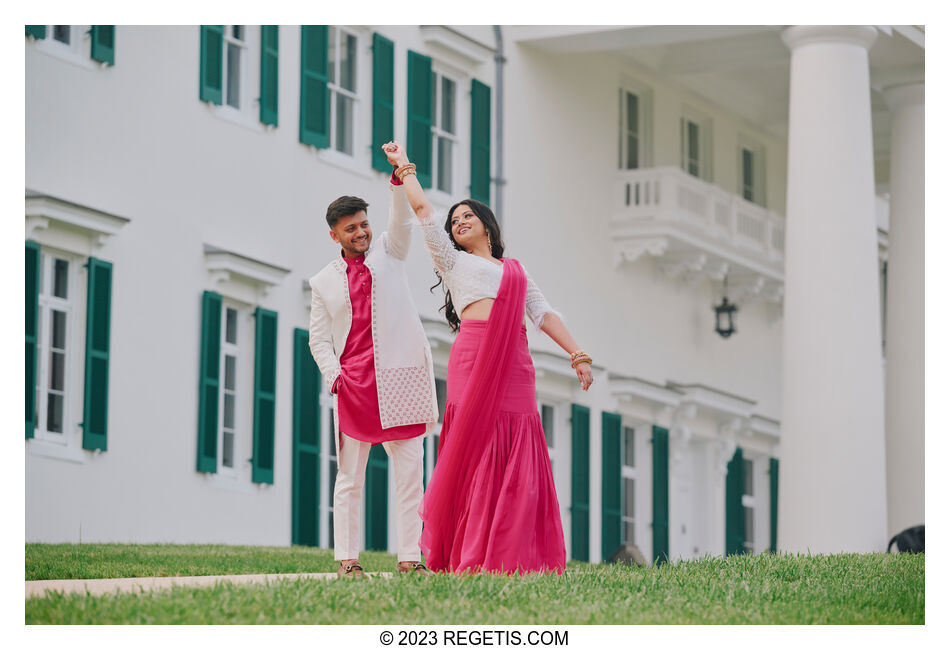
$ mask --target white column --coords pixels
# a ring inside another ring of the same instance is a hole
[[[783,31],[783,39],[791,50],[782,393],[781,459],[779,495],[778,549],[791,553],[882,552],[886,544],[886,513],[884,415],[879,286],[868,59],[867,51],[877,35],[873,27],[796,26]]]
[[[885,89],[885,98],[891,110],[890,221],[888,246],[886,325],[886,429],[888,532],[891,536],[910,526],[924,523],[924,139],[924,83],[915,83]]]

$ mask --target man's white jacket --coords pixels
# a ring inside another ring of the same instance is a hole
[[[431,351],[410,291],[405,265],[410,243],[412,216],[403,186],[391,186],[391,202],[388,230],[373,240],[363,262],[371,274],[372,336],[380,420],[383,429],[403,425],[427,423],[427,432],[439,419]],[[345,348],[352,322],[352,313],[345,261],[339,256],[309,280],[312,292],[309,332],[309,346],[330,391],[341,372],[340,358]]]

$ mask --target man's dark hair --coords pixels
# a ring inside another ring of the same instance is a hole
[[[361,198],[350,196],[342,196],[332,202],[328,207],[326,217],[328,225],[332,228],[336,225],[339,219],[350,216],[367,209],[369,204]]]

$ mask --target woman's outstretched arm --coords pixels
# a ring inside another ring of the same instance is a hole
[[[435,266],[440,275],[452,270],[459,254],[443,227],[435,222],[433,218],[434,211],[425,194],[415,174],[405,174],[401,179],[410,205],[422,227],[423,240],[429,252]],[[408,163],[408,158],[402,146],[396,143],[390,142],[382,147],[390,163],[397,168]]]
[[[556,343],[569,354],[572,354],[580,349],[578,345],[560,318],[553,311],[545,314],[541,329],[544,332]],[[584,362],[576,365],[575,370],[583,390],[587,391],[593,381],[593,377],[591,367],[589,363]]]
[[[408,174],[401,178],[411,207],[420,222],[428,222],[434,211],[426,196],[424,191],[415,174]],[[397,143],[391,142],[382,146],[389,162],[397,168],[410,162],[404,148]]]

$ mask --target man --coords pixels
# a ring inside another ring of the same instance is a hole
[[[326,211],[331,238],[342,247],[340,255],[310,279],[312,298],[309,333],[310,348],[334,401],[338,472],[334,493],[334,547],[341,577],[362,577],[364,571],[358,563],[362,495],[367,461],[371,445],[381,443],[393,462],[397,505],[398,573],[428,574],[418,546],[422,525],[418,512],[423,493],[423,437],[439,418],[430,348],[410,292],[404,262],[409,248],[412,219],[405,191],[394,175],[390,183],[391,203],[388,229],[374,244],[366,210],[369,204],[357,197],[343,196],[332,202]]]

